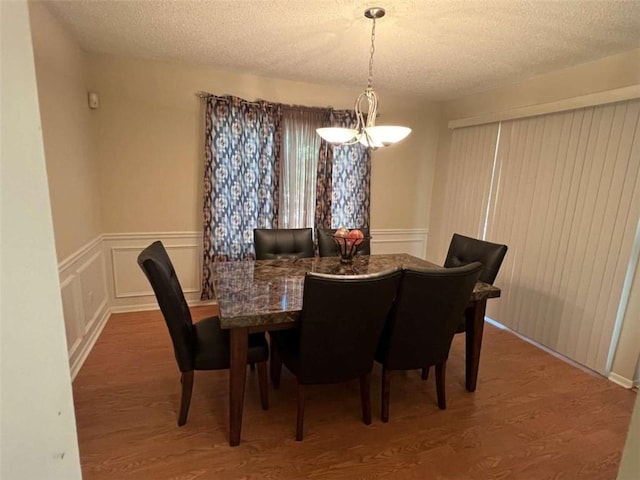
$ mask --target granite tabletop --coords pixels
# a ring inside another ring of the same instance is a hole
[[[227,262],[213,263],[211,274],[222,328],[254,327],[296,322],[299,316],[302,306],[304,275],[308,272],[315,272],[342,275],[355,275],[380,272],[400,267],[432,268],[438,270],[444,268],[421,259],[407,254],[384,254],[386,255],[356,256],[350,265],[341,264],[338,257],[317,257],[309,258]],[[500,288],[481,282],[477,282],[470,300],[500,297]]]

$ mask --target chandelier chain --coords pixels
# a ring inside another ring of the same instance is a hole
[[[370,56],[369,67],[368,88],[372,88],[373,76],[373,59],[375,51],[375,34],[376,20],[374,16],[373,21],[371,39]]]
[[[395,126],[377,126],[376,122],[378,106],[378,98],[373,88],[373,65],[375,49],[376,20],[385,16],[385,9],[378,7],[365,9],[364,16],[373,21],[371,33],[371,41],[367,88],[357,97],[354,106],[354,113],[356,117],[356,123],[355,127],[346,128],[342,127],[326,127],[317,129],[317,133],[326,141],[334,145],[352,145],[359,143],[373,150],[396,143],[404,139],[411,131],[409,127]]]

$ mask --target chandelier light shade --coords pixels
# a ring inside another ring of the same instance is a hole
[[[365,9],[364,15],[373,21],[371,37],[368,84],[366,89],[357,97],[354,108],[357,120],[355,129],[332,127],[316,129],[317,133],[327,142],[338,145],[350,145],[360,143],[367,147],[374,149],[391,145],[400,141],[407,137],[411,133],[411,128],[400,126],[376,126],[375,122],[377,117],[378,99],[373,87],[373,58],[375,50],[375,31],[376,19],[382,18],[385,14],[385,9],[377,7]],[[366,111],[364,109],[366,103]]]
[[[329,127],[325,128],[319,128],[315,130],[322,138],[331,143],[338,144],[346,143],[353,139],[358,133],[358,130],[353,129],[341,128],[336,128]]]

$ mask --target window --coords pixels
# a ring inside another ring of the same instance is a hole
[[[283,138],[280,183],[280,191],[278,227],[283,228],[295,228],[314,227],[314,223],[316,199],[316,188],[318,161],[321,144],[321,139],[315,130],[323,126],[326,115],[322,110],[298,108],[283,108],[282,121],[282,132]]]
[[[331,147],[316,134],[316,128],[329,125],[350,126],[355,124],[354,112],[276,104],[262,101],[250,102],[234,97],[219,97],[206,95],[204,202],[204,225],[203,244],[204,250],[202,299],[210,299],[213,294],[209,279],[210,262],[253,258],[253,228],[295,228],[304,227],[325,228],[341,226],[369,228],[370,188],[370,152],[362,145]]]

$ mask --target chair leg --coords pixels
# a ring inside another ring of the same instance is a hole
[[[371,403],[370,392],[371,374],[370,372],[360,377],[360,390],[361,396],[362,416],[363,422],[367,425],[371,425]]]
[[[282,366],[282,360],[277,349],[278,348],[271,347],[270,364],[270,373],[271,379],[274,389],[279,389],[280,385],[281,374]]]
[[[267,362],[266,361],[262,362],[257,362],[257,369],[259,385],[260,392],[261,404],[263,410],[268,410],[269,406],[268,395],[268,389],[267,366]]]
[[[191,400],[193,383],[194,377],[194,371],[189,371],[181,373],[181,382],[182,386],[181,393],[181,399],[179,415],[178,420],[178,426],[183,426],[186,422]]]
[[[306,391],[305,389],[305,385],[301,384],[298,381],[297,386],[297,414],[296,437],[296,441],[302,441],[303,437],[304,409],[305,411],[305,395]]]
[[[443,362],[435,366],[436,372],[436,385],[438,405],[440,409],[446,409],[445,379],[446,375],[446,361]]]
[[[381,401],[381,420],[385,423],[389,421],[389,415],[390,393],[390,371],[383,366],[382,371],[382,378]]]
[[[422,372],[421,376],[422,380],[426,380],[428,379],[430,367],[424,367],[423,369],[422,367]]]

